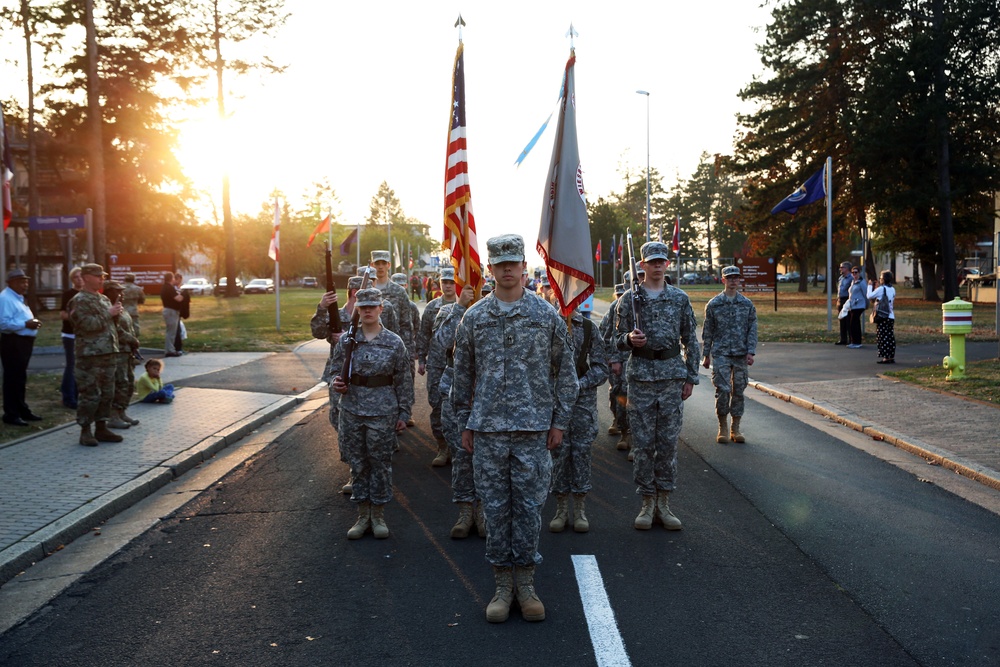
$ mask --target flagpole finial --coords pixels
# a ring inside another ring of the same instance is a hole
[[[571,23],[567,32],[565,36],[570,38],[570,44],[572,50],[574,47],[573,39],[579,35],[574,28],[572,23]]]
[[[454,27],[458,28],[459,34],[459,42],[462,43],[462,29],[466,24],[460,13],[454,25]]]

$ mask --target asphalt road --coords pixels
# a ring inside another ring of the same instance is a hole
[[[0,664],[13,666],[164,665],[591,665],[614,652],[593,643],[583,605],[595,599],[577,583],[573,556],[593,556],[615,620],[596,629],[622,642],[630,665],[994,665],[1000,662],[1000,602],[996,563],[1000,561],[1000,517],[847,443],[851,437],[753,400],[744,421],[748,445],[715,446],[711,387],[705,378],[686,407],[678,487],[671,504],[686,526],[680,533],[634,531],[630,524],[638,508],[629,465],[606,434],[606,401],[598,402],[603,424],[594,452],[594,488],[588,504],[591,533],[542,533],[537,586],[549,614],[545,623],[524,623],[516,610],[502,626],[485,623],[483,610],[493,591],[481,539],[451,540],[450,470],[430,468],[435,446],[426,426],[404,434],[394,465],[396,498],[386,511],[391,538],[346,540],[356,510],[338,490],[347,477],[324,408],[303,420],[253,460],[93,571],[27,622],[0,637]],[[233,388],[288,384],[301,372],[302,359],[281,355],[199,379]],[[418,392],[417,423],[426,424],[427,409]],[[552,515],[551,501],[542,514],[545,525]]]

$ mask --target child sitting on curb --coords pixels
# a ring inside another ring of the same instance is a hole
[[[171,403],[174,398],[174,388],[172,384],[163,385],[161,377],[163,362],[158,359],[149,359],[145,365],[146,373],[139,377],[136,383],[139,401],[143,403]]]

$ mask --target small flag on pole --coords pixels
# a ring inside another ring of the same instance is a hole
[[[802,206],[818,201],[826,196],[826,181],[825,177],[826,165],[812,176],[801,186],[772,209],[771,214],[776,214],[782,211],[795,215],[798,209]]]
[[[575,52],[572,48],[564,73],[564,95],[560,105],[556,132],[543,201],[543,208],[536,249],[544,260],[551,285],[560,305],[561,315],[568,316],[595,291],[594,268],[590,258],[591,240],[577,133],[575,97]]]
[[[340,256],[348,256],[350,253],[351,245],[357,242],[358,234],[358,230],[356,227],[340,245]]]
[[[475,220],[472,209],[467,157],[464,70],[464,46],[460,41],[455,58],[453,72],[453,82],[445,176],[444,227],[443,249],[450,251],[451,261],[455,268],[456,289],[460,291],[467,284],[471,284],[478,295],[482,278]]]
[[[595,260],[599,263],[601,260],[601,255],[602,245],[601,240],[599,240],[596,248],[595,255]]]
[[[675,219],[675,226],[673,234],[672,247],[673,252],[677,255],[679,254],[680,242],[679,215],[677,215]]]
[[[277,198],[276,197],[274,205],[274,218],[272,236],[270,242],[268,253],[269,258],[276,262],[279,262],[279,243],[280,221],[280,210]]]
[[[307,247],[311,246],[316,236],[320,234],[328,232],[330,230],[331,218],[329,214],[315,229],[308,239]]]
[[[0,187],[2,187],[2,210],[3,230],[7,229],[12,219],[11,181],[13,177],[14,164],[2,110],[0,108]]]

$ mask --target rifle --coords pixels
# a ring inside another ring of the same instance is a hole
[[[344,342],[344,351],[345,355],[344,362],[340,375],[341,378],[346,385],[350,386],[353,369],[352,365],[354,352],[357,344],[356,335],[359,325],[360,311],[358,307],[355,307],[349,328],[342,336],[342,340],[346,338]],[[373,270],[369,267],[366,267],[359,290],[365,289],[369,283],[370,272]]]
[[[631,304],[634,323],[634,329],[642,330],[640,323],[638,306],[642,304],[644,300],[644,296],[638,291],[639,283],[636,266],[633,242],[631,232],[627,230],[627,249],[629,257],[630,275]]]
[[[325,253],[326,291],[336,293],[336,287],[334,282],[332,266],[332,248],[328,241]],[[342,329],[340,319],[338,304],[336,302],[328,306],[329,324],[329,329],[330,333],[341,333]]]

